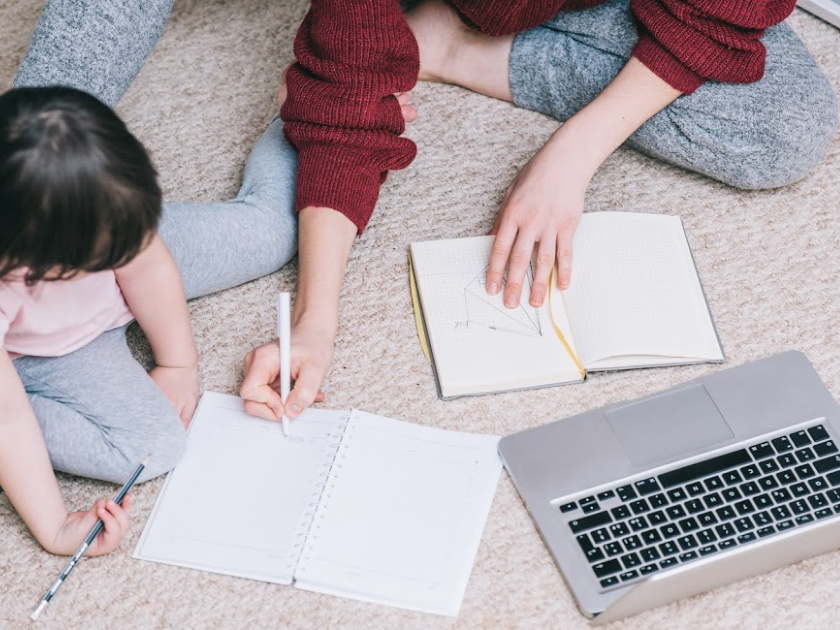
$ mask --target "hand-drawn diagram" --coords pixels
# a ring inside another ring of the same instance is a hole
[[[467,319],[456,322],[456,327],[482,326],[495,331],[530,336],[543,336],[538,310],[526,303],[531,289],[532,271],[528,270],[523,281],[522,298],[518,307],[513,310],[504,306],[503,297],[506,285],[506,277],[502,281],[502,290],[496,295],[489,295],[485,289],[488,265],[464,287],[463,294],[465,302]]]

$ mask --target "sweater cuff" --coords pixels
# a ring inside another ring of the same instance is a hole
[[[369,155],[357,155],[355,151],[341,151],[337,147],[317,144],[305,146],[299,151],[298,162],[295,211],[299,212],[304,208],[313,206],[330,208],[342,213],[356,225],[359,235],[363,232],[372,214],[377,201],[380,187],[387,175],[387,171],[380,171],[372,163]]]
[[[667,83],[684,94],[691,94],[706,81],[703,77],[690,69],[649,34],[643,31],[633,51],[633,55],[653,72]]]

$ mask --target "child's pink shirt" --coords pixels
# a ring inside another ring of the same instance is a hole
[[[130,322],[133,316],[125,301],[113,271],[108,270],[65,280],[39,282],[29,288],[22,280],[6,278],[0,281],[0,347],[4,347],[13,358],[23,355],[52,357],[65,355],[91,342],[102,333]]]

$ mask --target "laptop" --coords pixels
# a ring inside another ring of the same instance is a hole
[[[702,377],[664,392],[594,410],[503,438],[498,446],[504,464],[583,613],[599,625],[840,547],[840,408],[804,354],[792,351]]]
[[[796,5],[833,25],[840,28],[840,0],[798,0]]]

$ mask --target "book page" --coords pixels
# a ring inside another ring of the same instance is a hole
[[[486,293],[485,282],[493,236],[423,242],[411,244],[412,260],[425,323],[428,334],[442,397],[494,392],[542,386],[581,380],[582,375],[553,328],[547,302],[539,310],[529,305],[532,271],[527,273],[520,306],[511,310],[503,305],[503,291],[494,297]]]
[[[498,437],[452,432],[353,411],[295,576],[299,588],[382,604],[453,616],[457,616],[502,468],[497,451]]]
[[[586,369],[625,367],[696,361],[723,360],[722,354],[680,219],[676,217],[635,213],[600,212],[584,214],[575,236],[572,281],[563,296],[580,357]]]
[[[308,409],[291,424],[289,436],[284,438],[280,424],[247,415],[240,397],[205,392],[190,425],[185,455],[166,480],[134,554],[135,558],[273,582],[289,584],[331,463],[347,418],[346,413]]]

